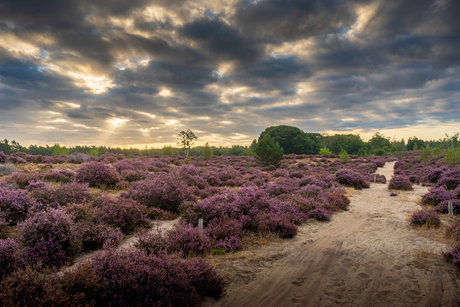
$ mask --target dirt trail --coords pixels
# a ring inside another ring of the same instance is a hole
[[[419,235],[410,227],[408,219],[411,212],[419,208],[416,202],[428,189],[414,185],[414,191],[401,193],[396,197],[390,197],[386,184],[371,184],[371,188],[362,190],[351,197],[350,210],[334,215],[331,222],[325,224],[313,223],[293,241],[287,256],[272,267],[263,271],[249,284],[229,290],[223,298],[208,305],[219,306],[387,306],[460,306],[459,275],[455,268],[441,259],[440,252],[448,249],[448,245]],[[388,181],[392,176],[394,163],[387,163],[384,168],[379,168],[378,173],[386,176]]]

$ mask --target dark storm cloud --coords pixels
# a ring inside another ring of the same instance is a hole
[[[269,39],[275,39],[280,41],[291,40],[302,38],[307,38],[319,34],[327,32],[335,31],[339,28],[349,25],[355,20],[355,15],[348,4],[353,1],[323,0],[268,0],[255,2],[244,0],[239,2],[235,16],[236,24],[246,32]]]
[[[120,142],[127,145],[154,141],[174,143],[173,136],[178,130],[190,127],[206,135],[218,134],[221,139],[249,142],[267,126],[277,124],[293,124],[310,131],[395,129],[431,122],[454,122],[459,120],[460,60],[460,0],[412,0],[390,1],[364,0],[278,0],[242,1],[168,0],[97,1],[81,0],[56,1],[0,0],[0,121],[6,126],[20,122],[27,128],[11,131],[12,135],[26,136],[36,126],[46,127],[41,139],[57,141],[61,132],[76,143],[87,142],[91,135],[98,135],[103,142]],[[111,123],[114,119],[123,120],[119,125]]]

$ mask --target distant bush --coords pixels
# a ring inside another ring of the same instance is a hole
[[[340,169],[335,174],[337,182],[343,185],[353,187],[359,190],[363,188],[368,188],[370,187],[370,183],[364,179],[364,177],[360,174],[351,170],[352,169]]]
[[[122,192],[121,197],[130,198],[148,207],[154,207],[175,212],[179,211],[179,206],[185,201],[196,199],[190,191],[188,187],[174,174],[164,174],[156,176],[154,179],[134,182],[129,188],[127,192]]]
[[[411,216],[411,224],[419,226],[427,224],[426,225],[429,227],[439,227],[441,223],[441,221],[439,215],[433,210],[420,210],[416,212]]]
[[[347,164],[348,163],[350,159],[348,154],[346,150],[342,150],[339,155],[341,163],[343,164]]]
[[[9,175],[16,171],[16,168],[15,170],[14,166],[6,164],[0,164],[0,175],[6,176],[4,175]]]
[[[4,164],[5,163],[7,162],[8,156],[3,153],[4,152],[0,150],[0,163]]]
[[[19,188],[23,189],[27,188],[30,183],[34,181],[38,181],[42,179],[42,175],[33,173],[26,173],[14,172],[9,176],[5,178],[5,181],[11,183],[16,183]]]
[[[43,178],[46,180],[50,181],[67,183],[72,181],[73,178],[75,178],[75,172],[68,170],[54,170],[50,172],[45,174]]]
[[[330,155],[333,153],[329,150],[331,149],[325,148],[320,148],[319,153],[319,155]]]
[[[390,180],[388,185],[388,189],[401,190],[413,190],[412,184],[409,179],[405,176],[399,175],[394,175]]]
[[[118,182],[120,181],[120,176],[114,167],[112,167],[102,162],[91,162],[84,165],[77,170],[76,181],[83,183],[88,183],[90,187],[102,187],[100,186],[112,187]]]

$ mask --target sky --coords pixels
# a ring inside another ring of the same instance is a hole
[[[277,125],[297,126],[306,132],[347,133],[360,134],[365,141],[378,131],[388,137],[407,138],[414,135],[424,139],[436,139],[460,130],[460,1],[454,0],[121,0],[0,0],[0,139],[16,140],[23,145],[42,144],[156,147],[176,143],[178,132],[190,128],[199,138],[197,144],[208,142],[213,146],[248,145],[267,127]]]

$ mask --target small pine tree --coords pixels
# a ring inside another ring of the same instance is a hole
[[[413,151],[418,151],[419,149],[417,143],[415,143],[413,147]]]
[[[55,144],[53,147],[53,151],[51,155],[52,156],[62,155],[66,155],[70,154],[70,150],[66,149],[65,147],[61,147],[59,144]]]
[[[203,156],[205,159],[207,161],[213,157],[213,153],[212,146],[211,148],[207,142],[203,148]]]
[[[430,158],[432,154],[430,149],[429,147],[425,147],[422,152],[421,157],[420,155],[420,160],[424,161],[429,159]]]
[[[340,159],[340,161],[344,164],[348,163],[349,161],[349,156],[346,150],[343,149],[340,153],[339,155]]]
[[[327,148],[321,148],[319,151],[319,155],[329,155],[333,153]]]
[[[437,147],[433,149],[432,154],[433,156],[437,156],[441,155],[441,149],[438,147]]]
[[[270,135],[266,134],[257,144],[255,151],[255,157],[257,161],[265,166],[273,165],[277,167],[279,166],[281,161],[283,157],[283,150],[280,146],[278,142],[274,142]]]

